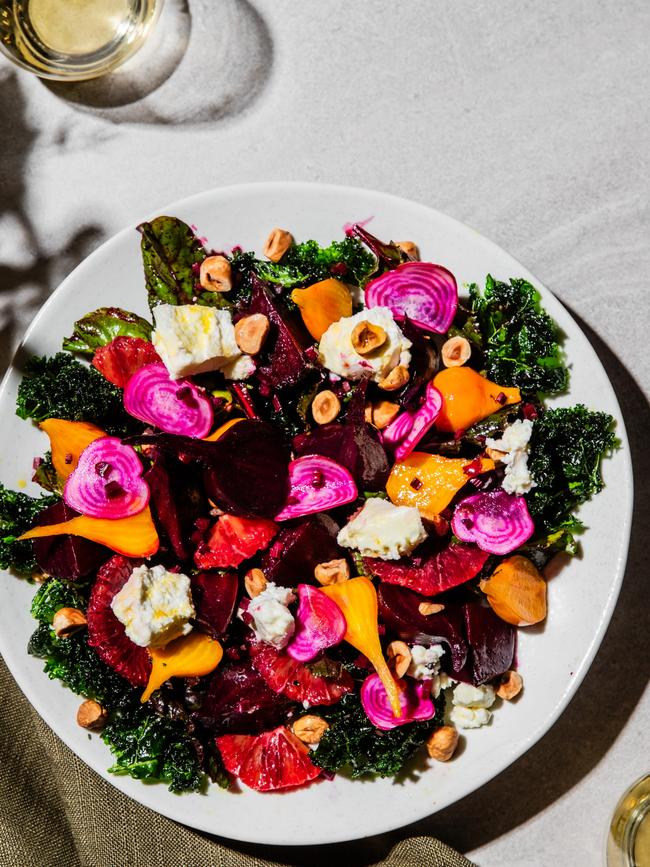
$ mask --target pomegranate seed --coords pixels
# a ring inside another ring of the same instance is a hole
[[[501,405],[505,404],[507,399],[505,394],[501,391],[500,393],[496,395],[495,400],[497,402]]]
[[[423,482],[418,478],[416,477],[411,480],[410,485],[416,491],[421,489],[423,485]]]
[[[105,461],[100,461],[95,464],[95,470],[96,474],[103,478],[104,478],[111,472],[112,468],[111,464]]]
[[[335,262],[330,268],[330,273],[334,276],[345,276],[348,272],[348,268],[345,262]]]
[[[106,497],[109,499],[114,499],[123,496],[126,492],[122,486],[116,481],[112,480],[107,483],[104,488]]]
[[[478,475],[481,471],[482,467],[482,462],[480,457],[476,457],[472,462],[463,467],[463,472],[467,475],[471,477]]]
[[[318,359],[318,351],[314,346],[310,346],[305,350],[304,354],[308,361],[312,362],[316,362]]]
[[[206,518],[198,518],[195,522],[195,526],[199,531],[203,532],[209,528],[211,522]]]
[[[473,522],[471,519],[467,518],[463,518],[462,521],[463,525],[468,529],[471,529],[473,526]]]
[[[525,403],[522,408],[522,411],[525,419],[533,421],[538,418],[538,412],[535,406],[529,403]]]
[[[315,470],[312,476],[312,485],[316,488],[322,488],[324,484],[324,478],[323,473],[319,470]]]
[[[67,464],[71,464],[73,460],[73,455],[70,453],[66,453],[64,458],[64,462]]]

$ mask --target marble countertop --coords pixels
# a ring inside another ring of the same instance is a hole
[[[647,624],[649,573],[643,545],[650,517],[648,446],[650,365],[646,334],[650,320],[649,55],[650,7],[645,0],[559,0],[488,3],[390,2],[359,3],[276,0],[190,0],[168,0],[161,26],[141,55],[109,79],[66,87],[43,82],[0,61],[0,359],[3,368],[37,308],[75,264],[111,234],[174,200],[209,187],[258,180],[313,180],[376,188],[427,203],[475,227],[524,262],[572,311],[592,341],[617,390],[630,436],[636,478],[635,515],[628,567],[618,607],[597,658],[573,702],[552,730],[514,766],[467,798],[416,825],[385,836],[309,852],[310,864],[369,864],[383,856],[395,841],[414,834],[436,834],[484,867],[554,864],[563,867],[599,864],[608,820],[619,795],[648,768],[650,714]],[[307,853],[241,848],[303,864]]]

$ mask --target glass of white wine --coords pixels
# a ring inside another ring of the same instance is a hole
[[[609,830],[606,849],[607,855],[607,867],[650,867],[650,775],[646,775],[638,780],[626,791],[617,804]]]
[[[162,5],[162,0],[0,0],[0,47],[9,58],[22,67],[43,78],[73,81],[94,78],[113,70],[134,53],[142,44]]]

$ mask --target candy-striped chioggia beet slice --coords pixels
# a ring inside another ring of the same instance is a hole
[[[199,438],[207,436],[213,424],[213,410],[210,402],[190,380],[172,380],[165,366],[161,362],[143,366],[131,376],[124,391],[124,407],[129,414],[167,433]]]
[[[428,383],[423,404],[417,410],[403,410],[382,433],[382,442],[393,449],[396,460],[402,460],[410,454],[433,425],[443,405],[443,398],[440,392],[432,384]]]
[[[365,289],[366,306],[370,308],[380,306],[389,307],[396,319],[401,320],[407,317],[415,324],[425,330],[436,333],[446,333],[454,320],[458,303],[458,291],[454,275],[442,266],[433,263],[412,261],[404,263],[369,282]]]
[[[403,724],[431,719],[435,714],[435,706],[431,697],[431,681],[425,680],[417,682],[409,679],[400,682],[399,698],[402,711],[402,717],[396,717],[391,708],[385,688],[377,674],[371,674],[364,682],[361,688],[361,701],[365,712],[369,720],[378,728],[382,730],[389,730]]]
[[[481,549],[493,554],[508,554],[523,545],[534,533],[534,525],[524,497],[510,494],[503,490],[488,492],[482,492],[466,498],[457,506],[452,519],[452,529],[456,536],[462,541],[475,543]]]
[[[298,586],[299,604],[295,618],[296,628],[292,639],[286,648],[287,654],[300,662],[310,662],[323,650],[341,642],[346,632],[347,626],[346,620],[338,605],[316,587],[302,584]]]
[[[288,498],[283,509],[275,517],[275,521],[283,521],[309,514],[327,511],[355,500],[357,496],[357,488],[351,473],[344,467],[330,459],[319,455],[308,455],[292,461],[289,465],[289,477],[290,489]]]

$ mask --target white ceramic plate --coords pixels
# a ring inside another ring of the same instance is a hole
[[[98,737],[89,738],[74,722],[79,699],[43,674],[41,661],[28,656],[25,649],[34,625],[28,610],[34,588],[7,574],[2,575],[3,590],[0,611],[0,650],[23,692],[50,727],[87,764],[124,793],[161,814],[207,832],[236,840],[282,845],[330,843],[385,832],[423,818],[477,789],[529,749],[551,726],[572,698],[594,657],[611,616],[623,575],[628,544],[632,502],[631,462],[623,423],[614,391],[592,347],[562,304],[513,258],[473,230],[425,206],[380,193],[342,187],[281,183],[249,185],[213,190],[168,206],[160,212],[176,215],[192,225],[216,248],[244,247],[260,250],[268,231],[275,226],[287,227],[300,239],[314,238],[322,243],[341,236],[344,223],[373,218],[369,228],[381,238],[408,238],[419,243],[423,259],[445,264],[460,282],[483,281],[488,272],[498,277],[525,276],[541,289],[545,306],[567,335],[566,350],[571,363],[571,391],[559,404],[580,402],[615,415],[622,447],[604,466],[606,489],[580,513],[588,528],[583,538],[584,558],[574,561],[549,583],[549,616],[543,627],[519,631],[518,658],[526,688],[519,702],[498,707],[490,726],[467,733],[465,750],[451,763],[419,768],[406,780],[351,781],[342,777],[284,794],[229,793],[212,786],[208,795],[171,795],[163,785],[148,785],[106,773],[112,757]],[[138,239],[134,228],[125,229],[98,249],[71,274],[47,302],[28,331],[19,357],[56,353],[76,318],[102,305],[117,305],[148,315]],[[46,449],[45,435],[13,414],[20,373],[16,366],[8,372],[0,392],[0,479],[12,487],[29,478],[32,458]]]

